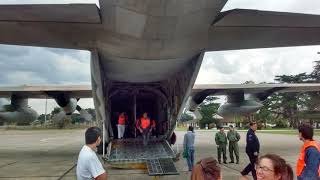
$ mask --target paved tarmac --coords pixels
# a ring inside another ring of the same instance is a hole
[[[21,179],[26,180],[55,179],[76,179],[75,174],[75,165],[79,151],[84,143],[84,130],[24,130],[8,130],[0,130],[0,180],[7,179]],[[281,135],[258,133],[261,144],[261,154],[270,153],[275,153],[284,157],[295,169],[295,164],[301,144],[298,140],[297,136],[293,135]],[[212,156],[216,157],[217,150],[214,141],[214,132],[200,131],[196,131],[196,161],[208,156]],[[231,180],[238,179],[240,172],[247,164],[248,160],[244,152],[245,144],[245,132],[241,132],[241,139],[239,144],[240,148],[240,165],[228,164],[222,166],[222,174],[224,180]],[[109,179],[114,180],[153,179],[142,170],[120,170],[107,168]],[[175,164],[180,173],[180,176],[169,176],[161,177],[161,179],[176,180],[184,180],[189,179],[190,174],[187,170],[185,159],[182,159]],[[177,133],[179,149],[181,150],[184,132],[178,131]],[[319,136],[314,139],[319,140]]]

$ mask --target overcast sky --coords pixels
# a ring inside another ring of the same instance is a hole
[[[206,54],[196,82],[201,84],[210,83],[242,83],[248,80],[259,82],[273,82],[274,76],[284,74],[295,74],[305,72],[311,72],[314,60],[320,60],[320,55],[316,54],[320,50],[320,46],[310,46],[306,47],[276,48],[247,50],[229,51],[211,52]],[[87,51],[80,51],[61,49],[0,45],[0,85],[7,85],[36,84],[90,84],[90,53]],[[240,8],[302,13],[313,14],[320,14],[320,0],[270,0],[266,1],[248,0],[229,0],[223,10],[227,10],[235,8]],[[98,0],[1,0],[0,4],[21,4],[46,3],[50,4],[73,3],[98,3]],[[30,100],[30,105],[40,113],[44,112],[45,100]],[[93,107],[92,99],[83,99],[78,103],[84,108]],[[56,105],[51,99],[48,103],[48,112],[50,112]]]

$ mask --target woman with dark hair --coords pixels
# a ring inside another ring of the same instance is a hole
[[[194,164],[194,151],[195,151],[194,147],[194,143],[195,137],[194,130],[192,126],[189,126],[188,129],[187,133],[184,136],[184,138],[183,147],[186,154],[186,158],[188,166],[188,170],[191,172]]]
[[[284,159],[277,155],[273,154],[267,154],[265,155],[260,157],[257,164],[256,165],[257,179],[260,180],[293,180],[293,171],[290,165],[288,165]]]
[[[218,161],[212,157],[208,157],[201,160],[197,163],[193,169],[191,177],[191,180],[220,180],[222,179],[221,174],[221,168],[218,164]]]

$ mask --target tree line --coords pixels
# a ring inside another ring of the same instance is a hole
[[[55,107],[51,112],[51,113],[44,115],[46,114],[41,114],[38,118],[38,122],[42,124],[46,121],[44,120],[50,121],[54,115],[58,114],[58,113],[63,110],[59,107]],[[85,121],[85,119],[78,113],[74,113],[67,117],[68,122],[69,121],[73,124],[84,123]],[[91,108],[86,108],[88,109],[84,109],[93,117],[93,120],[97,118],[96,117],[95,110]]]

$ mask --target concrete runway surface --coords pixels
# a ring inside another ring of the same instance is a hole
[[[21,179],[26,180],[55,179],[76,179],[75,174],[75,165],[78,154],[84,142],[84,134],[85,130],[27,130],[23,131],[11,130],[0,130],[0,180],[7,179]],[[258,133],[261,145],[261,154],[270,153],[275,153],[285,158],[295,169],[295,164],[301,144],[296,135],[281,135]],[[212,156],[217,157],[217,150],[214,141],[215,132],[209,131],[196,131],[196,144],[195,157],[197,161],[205,157]],[[224,180],[231,180],[238,179],[241,171],[249,162],[244,152],[245,144],[245,132],[240,132],[241,138],[239,145],[240,147],[240,165],[228,164],[222,166],[222,174]],[[111,169],[106,166],[109,179],[116,180],[151,179],[144,170],[125,170]],[[175,165],[180,173],[180,176],[164,176],[159,179],[178,180],[184,180],[189,179],[190,174],[187,170],[187,166],[185,160],[181,158]],[[184,132],[179,130],[177,133],[179,149],[182,150],[182,144]],[[319,140],[319,136],[314,139]]]

